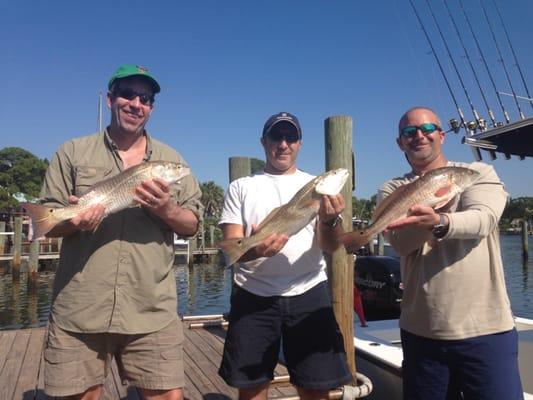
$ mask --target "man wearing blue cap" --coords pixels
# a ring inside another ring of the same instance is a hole
[[[333,252],[338,246],[338,236],[343,231],[338,217],[344,208],[344,199],[341,194],[334,196],[323,196],[317,218],[292,237],[275,233],[243,255],[234,266],[234,289],[232,294],[228,329],[219,373],[229,385],[239,388],[239,400],[266,399],[282,344],[284,357],[291,381],[296,386],[301,399],[326,399],[328,390],[352,381],[352,377],[347,365],[342,336],[334,316],[327,284],[326,265],[322,251]],[[266,157],[266,165],[263,173],[233,181],[226,194],[220,223],[225,239],[235,239],[251,235],[255,226],[259,225],[272,210],[286,203],[306,184],[315,177],[296,168],[296,159],[302,145],[300,124],[295,116],[286,111],[270,116],[264,125],[261,141]]]
[[[184,375],[183,366],[183,330],[177,315],[177,298],[173,267],[174,252],[173,243],[174,233],[189,237],[196,233],[202,213],[201,194],[197,180],[190,174],[173,186],[160,179],[145,181],[136,188],[136,201],[142,206],[127,209],[104,218],[104,206],[98,205],[54,228],[48,235],[64,237],[55,281],[48,336],[44,354],[45,364],[45,392],[51,396],[85,399],[99,399],[112,359],[116,359],[121,377],[141,390],[145,399],[179,400],[183,398]],[[153,138],[144,128],[154,107],[155,96],[160,90],[159,84],[146,68],[133,65],[121,65],[108,83],[107,103],[111,111],[110,125],[101,132],[67,141],[55,154],[47,171],[40,197],[46,205],[63,207],[73,203],[93,185],[130,167],[149,161],[186,162],[175,150]]]

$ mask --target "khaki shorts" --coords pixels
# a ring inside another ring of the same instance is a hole
[[[53,396],[66,396],[84,392],[91,387],[103,384],[110,370],[112,360],[115,356],[122,381],[128,381],[131,385],[146,389],[166,390],[184,387],[183,342],[183,325],[177,317],[169,325],[157,332],[133,335],[109,333],[76,333],[63,330],[50,317],[50,322],[44,354],[45,364],[44,377],[46,394]]]

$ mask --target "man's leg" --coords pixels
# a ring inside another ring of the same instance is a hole
[[[266,392],[273,376],[273,372],[278,360],[281,335],[281,321],[278,304],[279,296],[267,297],[257,296],[240,288],[235,288],[231,296],[231,308],[229,316],[229,325],[225,341],[222,361],[219,370],[219,374],[227,384],[240,390],[240,399],[266,399]]]
[[[117,362],[122,378],[127,379],[131,385],[139,388],[143,393],[144,398],[154,400],[181,400],[183,396],[183,389],[185,382],[183,355],[183,327],[181,322],[177,317],[166,326],[158,331],[146,334],[130,335],[120,335],[121,344],[116,354]]]
[[[86,391],[83,393],[65,397],[65,399],[72,400],[100,400],[100,397],[103,389],[103,385],[98,385],[90,388]]]
[[[183,400],[183,391],[180,387],[176,389],[166,390],[161,390],[141,389],[142,393],[144,399],[149,400]]]
[[[284,325],[282,342],[285,359],[292,383],[299,388],[299,392],[305,394],[308,399],[320,398],[325,392],[351,382],[353,378],[348,367],[343,338],[335,318],[331,303],[327,282],[322,282],[301,295],[283,298],[281,302]]]
[[[56,324],[51,315],[44,352],[44,375],[45,393],[53,397],[62,397],[87,400],[97,399],[100,395],[105,377],[106,339],[106,334],[82,334],[65,331]]]
[[[248,389],[239,389],[239,400],[267,400],[268,390],[269,384],[266,385],[261,387]]]
[[[458,372],[460,386],[466,400],[487,400],[492,399],[523,400],[523,395],[518,366],[518,338],[516,329],[506,332],[481,336],[460,341],[450,349],[454,364]]]
[[[447,399],[448,386],[450,381],[450,373],[446,358],[446,352],[440,346],[439,341],[429,339],[414,335],[406,331],[402,330],[401,335],[403,354],[402,372],[403,380],[403,400],[443,400]]]

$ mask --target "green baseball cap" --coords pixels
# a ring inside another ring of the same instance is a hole
[[[149,73],[147,68],[140,66],[128,64],[124,64],[119,67],[112,76],[108,84],[108,89],[112,89],[111,88],[113,84],[116,79],[120,79],[132,76],[141,76],[145,77],[149,80],[153,87],[155,93],[159,93],[161,89],[158,83],[154,77]]]

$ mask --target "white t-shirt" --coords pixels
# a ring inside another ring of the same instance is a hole
[[[265,257],[242,263],[236,263],[234,273],[234,283],[254,294],[262,296],[272,296],[276,295],[287,296],[302,294],[319,283],[327,279],[326,270],[326,262],[315,238],[316,217],[299,232],[291,237],[282,250],[273,257]],[[231,183],[225,197],[220,224],[228,223],[241,225],[245,226],[245,236],[249,236],[253,225],[258,225],[273,209],[289,202],[299,189],[315,177],[298,169],[294,174],[284,175],[273,175],[265,173],[238,179]]]

